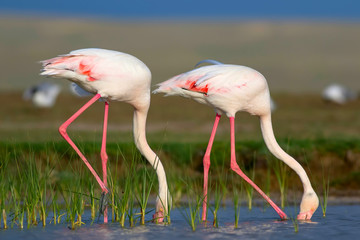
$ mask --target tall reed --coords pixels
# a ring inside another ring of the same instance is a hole
[[[46,194],[46,186],[44,186],[46,183],[46,181],[45,181],[41,184],[42,186],[39,186],[38,193],[38,204],[40,211],[40,218],[42,222],[43,227],[47,226],[46,225],[47,211]]]
[[[224,164],[226,163],[226,161],[222,161],[221,168],[218,168],[217,173],[217,174],[219,181],[218,181],[220,185],[221,189],[222,199],[222,205],[225,209],[226,205],[226,203],[228,191],[228,173],[229,173],[228,169],[228,165]],[[224,151],[221,159],[226,159],[226,154]],[[217,162],[217,159],[215,154],[214,159],[214,161]]]
[[[323,183],[323,198],[322,200],[324,201],[320,201],[321,206],[323,214],[323,217],[326,217],[326,213],[327,209],[328,199],[330,187],[330,184],[329,177],[326,181],[324,178]]]
[[[41,179],[36,162],[34,152],[30,153],[27,160],[25,160],[26,167],[24,177],[27,184],[27,193],[25,205],[26,205],[27,215],[27,224],[28,228],[32,225],[37,225],[38,223],[37,218],[37,214],[39,201],[42,195],[40,187],[41,186]]]
[[[123,189],[121,198],[119,198],[118,202],[120,219],[120,223],[121,227],[124,227],[127,213],[128,203],[130,199],[131,189],[132,182],[131,178],[126,178],[124,187]]]
[[[322,162],[322,184],[323,192],[322,201],[320,201],[321,209],[322,207],[323,217],[326,217],[326,213],[327,209],[328,199],[330,187],[330,175],[327,170],[327,173],[325,173],[325,171],[323,161]]]
[[[151,173],[147,171],[146,167],[145,165],[142,169],[142,174],[137,175],[135,183],[136,189],[135,187],[136,192],[135,196],[140,207],[141,220],[139,224],[144,225],[145,223],[145,219],[146,209],[151,190],[156,176],[153,171],[152,173]]]
[[[279,186],[280,190],[281,204],[281,208],[283,208],[285,207],[286,199],[288,184],[288,180],[289,170],[285,163],[284,163],[281,161],[275,161],[273,165],[274,166],[273,169],[275,173]]]
[[[13,207],[13,217],[11,221],[11,227],[12,229],[18,217],[18,215],[20,211],[20,202],[18,200],[19,197],[18,194],[15,189],[15,184],[10,181],[10,193],[11,197],[9,202],[8,204]]]
[[[132,224],[134,219],[133,218],[134,213],[133,210],[133,200],[134,178],[136,174],[136,168],[135,159],[137,158],[133,158],[133,161],[127,161],[125,157],[124,159],[123,166],[124,164],[126,170],[126,174],[124,178],[124,182],[120,185],[122,185],[121,198],[118,198],[117,203],[119,211],[120,219],[120,224],[123,228],[125,225],[126,216],[130,217],[129,218],[130,225]]]
[[[51,201],[51,205],[53,213],[53,217],[52,221],[55,226],[58,222],[58,218],[60,220],[61,217],[59,204],[58,201],[58,191],[55,191],[54,186],[52,186],[50,187],[51,191],[51,195],[52,197]]]
[[[67,210],[68,210],[68,219],[70,222],[70,229],[75,230],[76,224],[75,225],[76,213],[76,205],[74,204],[76,201],[75,197],[76,198],[74,193],[71,193],[69,196],[69,202]],[[69,188],[69,192],[71,191]]]
[[[135,219],[134,217],[135,215],[135,210],[134,199],[135,201],[134,193],[135,192],[131,191],[129,197],[129,199],[127,209],[127,214],[130,227],[134,227],[135,225],[135,221],[134,223]]]
[[[10,215],[12,215],[11,224],[11,228],[13,228],[14,224],[18,225],[22,230],[24,226],[24,211],[23,198],[21,194],[24,190],[23,183],[21,180],[18,182],[14,182],[17,177],[16,175],[11,177],[12,178],[9,182],[10,194],[10,198],[7,204],[12,208],[13,213]]]
[[[84,224],[82,221],[82,215],[84,211],[84,203],[83,196],[80,191],[81,191],[78,186],[73,192],[71,188],[69,188],[69,192],[68,199],[66,202],[67,206],[67,218],[69,222],[70,220],[70,229],[75,230],[75,228]]]
[[[294,211],[291,217],[290,218],[292,222],[294,228],[294,232],[297,233],[298,233],[299,229],[299,222],[296,216],[297,209],[297,205],[295,199],[293,199],[294,207],[294,209],[293,207]]]
[[[184,217],[186,221],[189,225],[193,231],[195,231],[198,223],[201,221],[200,217],[200,208],[202,204],[204,198],[199,196],[201,196],[197,190],[198,188],[195,184],[197,183],[193,183],[192,185],[187,184],[192,180],[189,180],[189,181],[185,183],[187,187],[187,197],[188,201],[187,208],[182,208],[184,209],[179,211]]]
[[[70,229],[74,230],[78,227],[84,224],[82,221],[82,216],[84,212],[85,202],[84,198],[87,194],[83,192],[84,186],[86,186],[90,177],[89,171],[85,170],[84,164],[77,164],[80,162],[74,162],[69,166],[73,172],[71,181],[65,183],[65,190],[62,192],[66,207],[66,213],[67,217],[66,218],[69,223],[70,221]]]
[[[213,225],[214,227],[218,227],[218,221],[219,221],[217,213],[220,207],[220,204],[223,197],[220,184],[216,183],[215,185],[214,198],[214,207],[209,209],[213,210],[212,211],[214,219],[213,221]]]
[[[267,157],[266,158],[266,176],[265,189],[264,187],[265,191],[264,190],[265,194],[269,197],[271,196],[271,174],[272,170],[271,166],[272,166],[271,158]],[[266,200],[265,203],[267,203],[268,206],[270,206]]]
[[[326,217],[327,206],[328,204],[328,199],[330,188],[330,167],[325,168],[324,160],[321,160],[322,175],[321,184],[316,184],[319,183],[319,180],[313,176],[312,172],[309,166],[310,165],[305,151],[303,155],[308,168],[309,176],[311,179],[311,181],[315,183],[314,185],[316,189],[317,192],[322,192],[322,196],[320,198],[320,205],[322,209],[323,215],[323,217]],[[319,188],[318,185],[322,185],[322,189]]]
[[[4,157],[0,158],[0,229],[3,222],[3,227],[5,230],[8,226],[7,225],[7,216],[6,212],[7,206],[6,202],[8,201],[7,194],[8,196],[9,187],[8,180],[6,174],[8,170],[8,164],[10,160],[10,155],[7,148],[6,147],[6,152]]]
[[[118,194],[117,185],[115,181],[115,179],[118,179],[118,171],[116,167],[117,164],[116,165],[115,163],[113,168],[112,165],[112,164],[109,160],[108,165],[108,169],[107,174],[108,172],[107,178],[108,188],[110,191],[110,200],[111,212],[112,212],[111,216],[112,222],[117,221],[118,221],[118,216],[117,211],[118,213],[118,207],[116,199]],[[116,158],[116,163],[117,163],[117,159]],[[92,198],[91,195],[90,198]]]
[[[251,210],[252,210],[252,206],[253,196],[254,189],[250,184],[243,182],[241,182],[245,184],[244,185],[248,201],[248,209]],[[251,169],[248,172],[249,177],[254,183],[255,177],[255,161],[253,161],[253,165]],[[254,154],[254,158],[255,160],[255,156]]]
[[[89,197],[89,201],[91,216],[91,220],[94,221],[96,217],[96,210],[95,197],[94,182],[92,181],[88,181],[87,187],[88,186]]]
[[[293,224],[295,234],[296,233],[298,233],[299,229],[299,223],[297,218],[295,217],[291,217],[291,220]]]
[[[236,185],[233,180],[233,197],[234,211],[235,215],[234,224],[234,228],[238,228],[238,224],[240,215],[240,204],[241,202],[240,198],[242,194],[242,190],[243,188],[241,183],[240,186],[240,193]]]

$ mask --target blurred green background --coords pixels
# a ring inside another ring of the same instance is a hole
[[[326,86],[332,83],[338,83],[357,91],[360,87],[359,79],[360,67],[359,54],[360,30],[359,23],[347,21],[311,21],[301,20],[273,21],[257,20],[210,21],[148,20],[150,21],[96,19],[61,17],[31,17],[8,15],[1,15],[0,20],[1,83],[0,98],[2,105],[0,112],[0,139],[32,141],[60,140],[56,128],[86,102],[88,98],[79,98],[70,94],[68,81],[60,79],[46,79],[39,76],[40,66],[39,61],[80,48],[95,47],[111,49],[130,53],[145,62],[153,73],[153,89],[157,83],[185,71],[191,70],[198,61],[209,58],[224,62],[249,66],[259,71],[267,78],[270,90],[277,107],[273,114],[275,134],[280,138],[357,137],[360,122],[359,101],[355,100],[345,105],[328,104],[321,99],[321,93]],[[149,139],[159,141],[177,140],[184,141],[207,141],[214,118],[214,110],[180,97],[165,97],[153,95],[148,121],[148,131]],[[22,96],[24,89],[43,81],[47,81],[62,85],[62,90],[54,107],[49,109],[41,109],[34,107],[30,101],[23,101]],[[110,110],[109,140],[126,141],[131,140],[132,118],[132,109],[128,105],[120,103],[112,103]],[[78,131],[95,139],[101,133],[103,104],[99,103],[92,107],[71,126],[71,131]],[[237,139],[261,139],[257,118],[240,112],[237,121]],[[222,119],[218,139],[228,139],[228,120]]]
[[[139,58],[151,69],[153,78],[152,89],[158,83],[194,67],[197,62],[206,59],[214,59],[222,62],[249,66],[259,71],[267,78],[272,98],[277,106],[272,116],[274,132],[282,147],[296,158],[307,170],[318,192],[323,192],[321,180],[331,178],[332,194],[354,196],[359,192],[360,166],[359,128],[360,124],[360,99],[355,99],[342,105],[327,102],[322,99],[322,91],[332,83],[340,84],[357,93],[360,88],[359,78],[360,74],[360,27],[358,3],[353,6],[346,0],[341,2],[304,0],[300,3],[279,0],[248,2],[228,0],[220,1],[142,1],[87,1],[85,5],[78,1],[63,0],[56,3],[42,0],[31,2],[20,0],[0,3],[0,144],[1,158],[17,155],[25,162],[33,155],[38,162],[48,159],[48,153],[55,152],[62,163],[73,163],[64,153],[75,154],[57,132],[58,127],[86,102],[89,98],[80,98],[70,93],[68,81],[60,79],[46,79],[40,76],[40,61],[81,48],[97,47],[126,52]],[[202,159],[216,113],[210,108],[180,97],[164,97],[160,95],[153,95],[147,123],[148,142],[160,156],[168,173],[202,180]],[[237,153],[239,163],[248,171],[255,161],[257,174],[262,179],[273,167],[262,139],[258,118],[245,113],[237,113],[236,125]],[[99,156],[103,116],[103,102],[95,104],[76,120],[68,129],[69,134],[92,161],[96,169],[100,169]],[[132,109],[128,104],[112,102],[110,106],[108,136],[108,149],[110,160],[119,159],[119,150],[127,153],[125,159],[131,159],[134,148],[132,137]],[[38,108],[30,101],[22,100],[25,89],[45,81],[60,85],[62,89],[53,108]],[[227,167],[229,156],[229,125],[227,117],[222,118],[216,137],[212,157],[215,169]],[[299,185],[298,177],[291,177],[292,181]]]

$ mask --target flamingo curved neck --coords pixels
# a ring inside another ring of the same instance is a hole
[[[147,110],[142,110],[134,109],[133,126],[133,132],[135,144],[138,149],[141,153],[143,155],[156,171],[158,177],[159,189],[159,193],[160,199],[165,200],[167,196],[167,191],[168,187],[167,184],[165,171],[163,166],[159,158],[153,151],[148,144],[146,138],[146,126]]]
[[[304,190],[304,194],[308,192],[313,191],[310,181],[305,171],[301,165],[292,157],[288,154],[280,147],[275,138],[273,131],[271,119],[271,114],[267,114],[269,115],[260,116],[260,118],[261,128],[264,140],[268,148],[273,155],[284,162],[286,164],[295,171],[300,178],[302,182]]]

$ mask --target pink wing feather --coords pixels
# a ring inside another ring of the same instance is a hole
[[[66,73],[70,71],[81,75],[86,76],[87,81],[93,81],[97,80],[96,75],[92,71],[96,61],[96,56],[76,55],[72,55],[68,54],[70,55],[65,55],[42,61],[43,69],[42,75],[54,76],[63,77],[67,77]]]
[[[171,94],[172,91],[177,90],[183,90],[200,93],[206,95],[207,95],[211,84],[208,80],[209,80],[217,75],[216,73],[208,72],[201,71],[201,69],[195,69],[195,70],[178,75],[158,85],[159,87],[153,93],[164,93]]]

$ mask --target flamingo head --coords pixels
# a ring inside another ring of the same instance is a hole
[[[159,208],[161,209],[156,209],[156,211],[154,215],[153,216],[153,222],[158,223],[162,223],[164,220],[164,216],[165,212],[163,208]]]
[[[170,209],[172,204],[172,199],[170,194],[169,191],[168,191],[166,195],[162,197],[160,197],[158,196],[156,200],[156,211],[154,215],[153,216],[153,221],[158,223],[162,223],[164,220],[164,219],[168,212],[170,206]]]
[[[315,212],[319,205],[319,200],[315,192],[312,189],[312,191],[305,193],[304,192],[300,206],[300,212],[297,217],[298,220],[310,220],[314,212]]]

